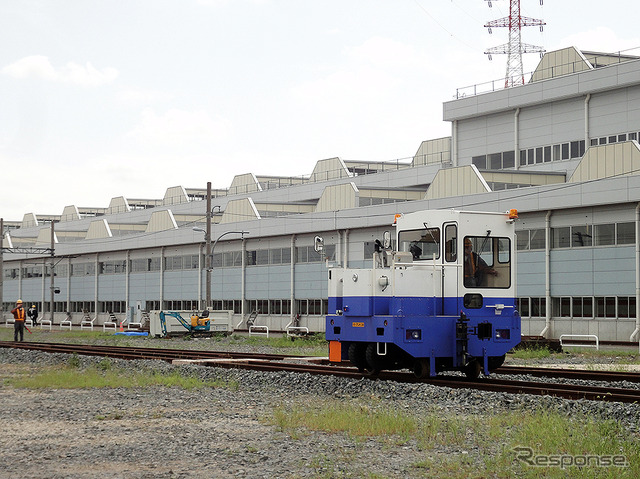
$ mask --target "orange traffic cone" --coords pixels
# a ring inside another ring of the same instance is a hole
[[[120,332],[123,332],[124,330],[123,326],[123,322],[121,322],[120,325]]]

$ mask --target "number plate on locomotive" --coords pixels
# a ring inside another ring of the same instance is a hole
[[[364,322],[352,322],[352,327],[364,327]]]

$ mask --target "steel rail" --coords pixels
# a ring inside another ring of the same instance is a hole
[[[593,380],[613,382],[616,381],[640,382],[640,373],[634,372],[609,371],[601,370],[573,369],[560,369],[545,367],[502,366],[494,371],[496,374],[515,375],[519,374],[530,375],[538,377],[563,378],[572,379]]]
[[[0,342],[0,347],[51,352],[109,357],[127,359],[151,359],[168,361],[180,364],[195,364],[225,368],[237,368],[264,371],[283,371],[321,375],[331,375],[361,379],[366,377],[355,368],[342,366],[310,363],[299,356],[266,354],[184,350],[64,344],[56,343],[40,343],[10,342]],[[581,385],[559,384],[485,378],[472,381],[459,376],[441,376],[433,378],[419,379],[410,373],[401,371],[384,372],[372,379],[387,380],[406,383],[425,383],[443,387],[472,389],[517,394],[549,395],[571,399],[582,399],[634,403],[640,403],[640,390]]]
[[[235,358],[252,358],[270,360],[282,360],[286,358],[299,358],[303,356],[297,356],[243,352],[187,350],[177,349],[112,346],[57,343],[23,342],[0,341],[0,347],[31,350],[38,350],[46,352],[75,353],[87,355],[102,356],[125,359],[160,359],[169,361],[175,359]]]

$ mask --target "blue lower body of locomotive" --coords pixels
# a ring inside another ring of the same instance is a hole
[[[520,318],[515,308],[514,298],[487,298],[493,307],[465,308],[463,298],[369,297],[343,297],[329,299],[330,310],[334,307],[337,314],[326,316],[326,340],[341,344],[340,359],[359,363],[360,368],[384,369],[415,368],[415,360],[422,360],[423,368],[426,360],[431,375],[440,370],[461,370],[472,365],[487,374],[501,364],[506,353],[521,341]],[[368,353],[365,346],[374,345],[374,352],[370,346]],[[336,360],[336,354],[334,350],[332,360]],[[500,304],[500,309],[496,310],[495,304]]]

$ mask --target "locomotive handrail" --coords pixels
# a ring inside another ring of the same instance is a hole
[[[420,268],[427,268],[425,267],[432,268],[443,269],[445,265],[439,264],[435,264],[435,265],[429,261],[425,261],[420,263],[415,262],[411,262],[405,263],[396,262],[395,261],[394,266],[406,267],[411,267],[416,266]]]

